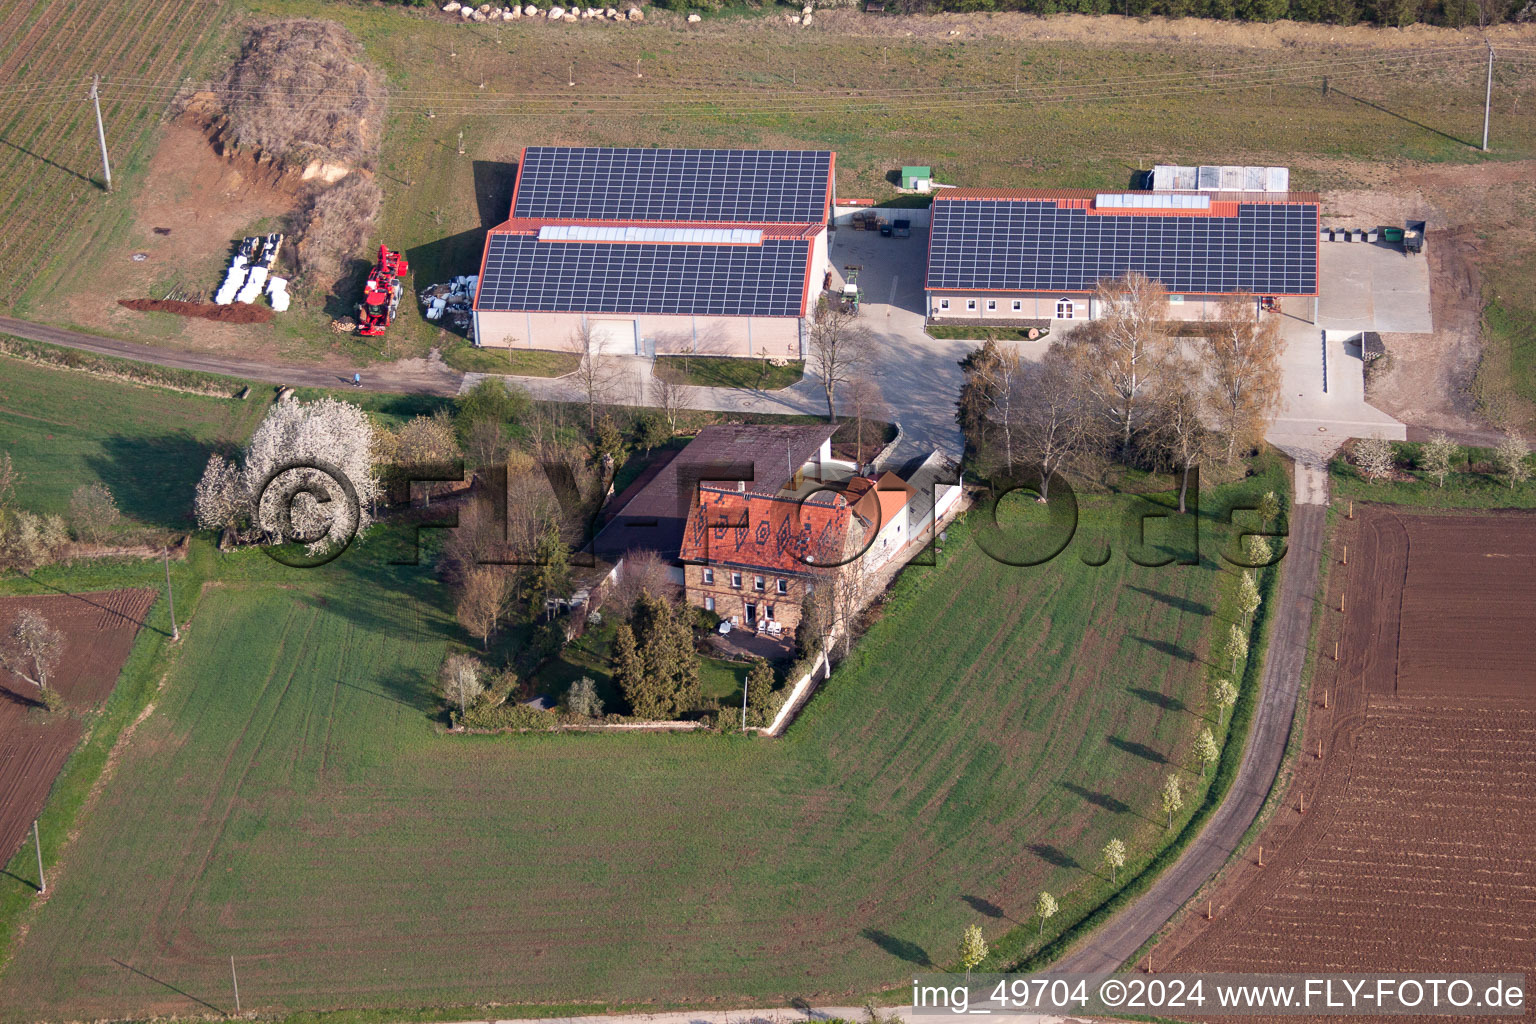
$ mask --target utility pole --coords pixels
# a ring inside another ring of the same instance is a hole
[[[743,684],[742,724],[742,730],[744,734],[747,727],[747,708],[748,684],[744,679]]]
[[[1488,43],[1488,90],[1482,99],[1482,152],[1488,152],[1488,115],[1493,109],[1493,43]]]
[[[163,553],[166,583],[166,588],[172,627],[172,641],[179,641],[179,629],[174,611],[174,600],[168,562],[168,548],[163,548]]]
[[[33,826],[34,841],[35,845],[37,859],[39,880],[39,894],[46,893],[46,880],[44,875],[37,821],[35,818]]]
[[[458,148],[457,153],[461,156],[465,154],[464,143],[464,133],[462,129],[460,129],[458,135]]]
[[[105,191],[111,192],[112,188],[110,167],[99,100],[99,75],[94,75],[90,94],[94,107],[103,167]]]
[[[238,987],[238,981],[235,969],[234,955],[230,955],[230,963],[236,1013],[239,1014],[241,1011]]]

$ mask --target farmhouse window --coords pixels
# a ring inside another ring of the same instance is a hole
[[[987,307],[986,307],[988,311],[995,311],[997,307],[996,300],[989,299],[987,302]]]
[[[739,589],[742,585],[742,578],[740,573],[733,572],[731,575],[731,587]]]
[[[950,310],[950,300],[946,298],[940,300],[940,310]]]
[[[968,298],[966,307],[968,311],[975,311],[977,308],[977,300]]]
[[[706,611],[715,612],[715,599],[710,596],[706,596],[704,606]]]
[[[1012,301],[1012,311],[1018,312],[1022,310],[1022,301],[1017,299]]]
[[[712,568],[707,567],[703,569],[703,582],[706,584],[714,584],[714,572]]]
[[[783,579],[777,579],[776,584],[777,592],[782,595],[787,594],[787,581]]]
[[[754,577],[754,590],[761,592],[765,590],[765,578],[760,575]]]

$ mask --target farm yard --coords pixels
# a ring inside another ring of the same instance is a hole
[[[615,1004],[666,998],[689,1001],[869,993],[899,982],[912,968],[947,964],[958,931],[979,921],[1011,962],[1035,946],[1034,892],[1049,887],[1063,904],[1044,942],[1111,892],[1096,852],[1112,834],[1128,842],[1130,875],[1168,839],[1155,794],[1170,770],[1187,778],[1186,817],[1201,797],[1190,741],[1216,717],[1207,704],[1209,630],[1233,617],[1224,599],[1232,576],[1214,556],[1228,538],[1224,508],[1280,481],[1278,469],[1207,496],[1201,565],[1138,568],[1119,550],[1120,513],[1087,500],[1082,537],[1109,536],[1115,557],[1100,567],[1074,549],[1034,570],[1005,567],[983,554],[964,525],[953,528],[939,567],[909,570],[866,638],[781,742],[715,735],[447,736],[428,681],[454,631],[442,587],[411,569],[380,569],[358,547],[324,570],[281,572],[259,555],[220,556],[184,642],[155,706],[121,750],[114,776],[65,857],[65,871],[92,884],[60,887],[33,920],[0,979],[0,1017],[199,1013],[226,1003],[228,954],[240,958],[242,1006],[268,1012],[350,1007],[452,1006],[488,1002]],[[1173,537],[1147,538],[1180,551]]]
[[[1153,159],[1291,164],[1298,187],[1373,188],[1401,180],[1394,163],[1482,162],[1472,145],[1481,123],[1482,37],[1419,26],[1408,32],[1303,25],[1247,26],[996,15],[878,18],[832,9],[805,30],[743,8],[690,25],[677,13],[651,9],[645,24],[463,24],[434,12],[338,3],[319,12],[349,28],[390,84],[389,123],[374,179],[386,195],[377,236],[406,251],[417,287],[477,268],[486,228],[505,218],[517,156],[529,144],[831,148],[838,152],[838,195],[890,198],[892,169],[919,158],[934,165],[943,181],[973,185],[1120,188]],[[315,5],[294,0],[230,0],[200,14],[199,28],[139,59],[147,69],[176,62],[175,74],[141,70],[105,83],[108,127],[123,179],[117,194],[102,196],[86,181],[97,168],[88,104],[71,91],[38,106],[21,101],[63,74],[84,74],[85,47],[62,33],[23,35],[15,45],[19,97],[0,100],[12,132],[58,135],[57,152],[28,144],[0,200],[25,211],[0,254],[0,308],[157,342],[276,358],[349,364],[424,354],[434,344],[462,368],[487,368],[484,358],[421,317],[412,302],[382,348],[370,348],[328,328],[356,297],[309,292],[270,326],[213,324],[124,311],[115,300],[212,289],[218,262],[205,242],[219,234],[277,227],[289,219],[293,181],[259,183],[185,152],[197,135],[183,122],[161,125],[183,75],[194,89],[215,78],[247,27],[270,19],[317,16]],[[1498,158],[1536,156],[1536,128],[1518,114],[1536,84],[1519,55],[1524,30],[1501,25],[1493,38],[1517,47],[1499,68],[1494,110]],[[194,195],[199,218],[162,237],[166,209]],[[101,265],[122,267],[123,296],[99,289]],[[92,32],[118,32],[129,21],[98,10]],[[1022,156],[1009,139],[1049,137],[1053,142]],[[31,25],[36,9],[14,4],[9,23]],[[35,192],[69,206],[47,215]],[[110,0],[136,12],[153,0]],[[57,253],[40,276],[23,271]]]
[[[1267,862],[1257,869],[1254,854],[1211,894],[1215,920],[1205,921],[1204,902],[1165,938],[1155,954],[1173,970],[1282,972],[1343,969],[1364,971],[1531,970],[1536,966],[1536,939],[1528,925],[1536,914],[1536,802],[1528,782],[1536,765],[1536,690],[1529,668],[1536,651],[1529,577],[1536,566],[1536,518],[1529,514],[1415,515],[1382,506],[1358,505],[1351,520],[1339,517],[1324,625],[1305,734],[1288,793],[1262,836]],[[1337,666],[1330,656],[1335,637],[1342,652]]]
[[[153,590],[127,589],[115,591],[35,597],[0,597],[0,628],[8,628],[23,608],[38,611],[64,636],[64,652],[52,680],[71,712],[66,714],[43,714],[36,700],[37,689],[0,667],[0,863],[10,859],[43,806],[55,776],[81,736],[81,714],[97,710],[110,694],[135,638],[156,596]]]

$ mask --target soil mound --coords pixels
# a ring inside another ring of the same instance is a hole
[[[275,314],[270,308],[240,303],[221,305],[174,300],[118,299],[118,305],[141,312],[166,312],[184,316],[195,317],[226,323],[269,323]]]

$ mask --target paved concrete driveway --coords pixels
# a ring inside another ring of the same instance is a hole
[[[1408,256],[1400,247],[1381,243],[1353,242],[1320,242],[1320,266],[1322,293],[1319,298],[1318,326],[1332,330],[1425,333],[1432,331],[1428,263],[1424,255]]]
[[[958,362],[980,342],[935,339],[925,334],[925,283],[928,237],[927,228],[914,228],[910,238],[900,239],[842,227],[833,233],[829,257],[834,266],[834,284],[840,288],[848,264],[860,265],[859,283],[864,295],[861,320],[876,338],[876,363],[871,375],[903,429],[902,442],[892,458],[894,462],[939,449],[959,459],[963,444],[955,417],[956,403],[963,378]]]

